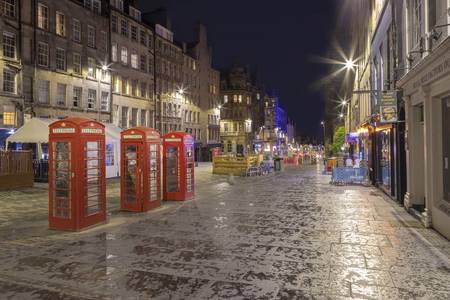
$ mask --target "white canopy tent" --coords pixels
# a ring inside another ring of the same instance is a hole
[[[57,120],[53,119],[39,118],[32,118],[21,127],[13,134],[6,139],[6,147],[8,148],[10,143],[35,143],[37,146],[37,157],[42,158],[42,144],[48,143],[49,131],[48,125]],[[121,129],[113,124],[105,124],[106,156],[106,178],[117,177],[120,175],[120,135]]]

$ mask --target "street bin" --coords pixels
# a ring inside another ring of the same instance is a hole
[[[105,174],[105,128],[103,124],[86,118],[66,118],[49,125],[49,211],[48,220],[50,229],[77,231],[106,221],[106,197]]]
[[[278,157],[276,158],[274,158],[274,171],[277,172],[282,171],[283,169],[283,159]]]
[[[121,187],[121,210],[136,212],[145,212],[156,208],[161,205],[161,197],[160,158],[160,135],[156,130],[144,127],[137,127],[122,131],[121,136],[121,162],[122,166]]]

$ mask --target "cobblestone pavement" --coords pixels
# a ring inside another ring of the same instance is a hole
[[[425,229],[400,207],[373,188],[329,185],[329,176],[321,175],[315,166],[287,170],[274,176],[230,179],[226,177],[209,175],[210,171],[206,166],[197,170],[197,196],[195,200],[183,203],[167,203],[159,210],[143,214],[121,213],[117,211],[118,183],[110,182],[109,187],[109,223],[81,233],[64,233],[47,230],[46,216],[47,202],[45,186],[16,192],[0,193],[0,299],[311,299],[344,299],[348,298],[377,299],[450,299],[450,243],[432,230]]]

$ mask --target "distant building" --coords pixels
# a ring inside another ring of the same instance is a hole
[[[221,93],[222,101],[220,125],[220,136],[224,153],[244,154],[253,153],[253,147],[252,114],[252,100],[253,90],[249,71],[245,68],[235,63],[231,69],[221,74]]]

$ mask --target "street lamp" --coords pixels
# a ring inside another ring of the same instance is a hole
[[[323,128],[323,143],[325,147],[325,121],[321,121],[321,125]]]
[[[355,61],[352,59],[346,59],[346,60],[344,65],[345,69],[350,70],[354,70],[356,66]]]

